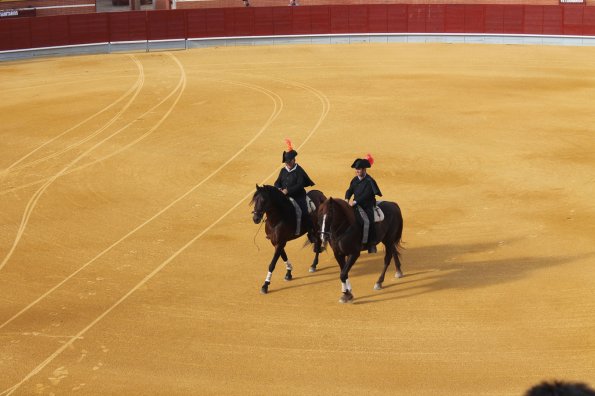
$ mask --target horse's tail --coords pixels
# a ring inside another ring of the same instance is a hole
[[[395,204],[397,210],[395,216],[396,214],[396,221],[398,221],[397,231],[396,236],[394,243],[395,251],[396,253],[400,258],[401,254],[401,250],[405,249],[402,243],[402,235],[404,226],[403,221],[403,217],[399,206],[395,201],[394,205]]]

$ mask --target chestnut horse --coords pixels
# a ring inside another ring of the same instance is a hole
[[[295,208],[287,196],[274,186],[266,185],[260,187],[256,184],[256,191],[250,204],[254,205],[253,220],[255,224],[260,224],[266,213],[265,230],[266,235],[276,249],[269,267],[266,279],[261,289],[261,293],[266,294],[271,281],[271,277],[280,256],[285,262],[287,271],[284,280],[292,280],[292,266],[284,249],[288,241],[298,238],[307,233],[309,237],[310,242],[314,243],[315,258],[309,270],[311,272],[315,272],[322,244],[318,233],[316,211],[309,215],[312,226],[310,228],[300,227],[299,235],[296,235],[297,221]],[[326,198],[322,192],[317,190],[311,190],[307,194],[315,205],[317,209]]]
[[[362,243],[363,228],[356,218],[354,209],[344,200],[330,198],[322,203],[318,211],[321,239],[323,245],[330,243],[341,271],[340,276],[343,294],[338,302],[344,303],[353,301],[352,288],[349,279],[349,271],[360,255],[361,251],[367,249],[366,245]],[[394,259],[396,270],[395,277],[403,277],[399,255],[399,250],[403,227],[403,220],[400,208],[395,202],[384,201],[378,203],[385,216],[383,222],[375,223],[377,239],[385,245],[384,268],[374,288],[380,290],[384,281],[384,277],[391,260]]]

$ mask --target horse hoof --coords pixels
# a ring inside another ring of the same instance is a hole
[[[404,276],[402,272],[401,271],[397,271],[395,275],[396,278],[402,278]]]
[[[340,299],[339,298],[339,303],[351,303],[353,300],[353,294],[350,292],[344,292]]]
[[[309,272],[312,273],[316,272],[316,267],[313,266],[309,268]]]
[[[377,290],[382,290],[382,285],[381,283],[377,283],[374,285],[374,289]]]
[[[261,294],[267,294],[268,292],[268,287],[269,283],[268,282],[264,282],[266,283],[262,286],[261,290]]]
[[[294,278],[292,278],[292,275],[289,271],[285,276],[285,281],[290,281]]]

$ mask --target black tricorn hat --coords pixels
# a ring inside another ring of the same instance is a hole
[[[298,154],[297,151],[293,150],[287,151],[289,152],[284,151],[282,157],[282,162],[285,163],[290,161],[295,158]]]
[[[357,158],[353,163],[350,168],[361,169],[366,168],[370,168],[374,162],[374,158],[369,154],[367,154],[365,159]]]
[[[360,169],[366,168],[370,168],[371,166],[370,162],[366,159],[361,159],[359,158],[355,160],[351,166],[351,168]]]

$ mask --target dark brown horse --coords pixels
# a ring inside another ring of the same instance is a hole
[[[337,261],[341,269],[340,276],[343,294],[338,302],[344,303],[353,301],[352,288],[349,279],[349,271],[360,255],[361,251],[367,249],[366,245],[362,243],[362,226],[356,219],[354,209],[344,200],[330,198],[321,204],[318,213],[321,236],[321,240],[324,245],[330,243]],[[378,290],[382,288],[386,271],[392,258],[394,259],[396,270],[396,277],[402,277],[401,266],[398,250],[403,230],[403,219],[399,206],[393,202],[383,201],[378,204],[385,216],[383,221],[375,224],[377,237],[385,246],[384,268],[374,288]]]
[[[317,216],[315,210],[310,216],[311,228],[301,227],[298,235],[296,235],[297,221],[295,209],[289,198],[274,186],[266,185],[260,187],[256,184],[256,191],[250,204],[254,204],[253,218],[254,224],[260,224],[266,213],[265,232],[267,237],[271,242],[275,250],[266,279],[261,289],[261,293],[266,294],[271,281],[271,277],[280,256],[285,262],[287,271],[284,280],[292,280],[292,266],[284,249],[287,242],[308,233],[310,242],[314,243],[315,257],[309,271],[314,272],[318,263],[318,258],[322,246],[317,225]],[[311,190],[307,194],[314,203],[317,209],[326,198],[322,192],[317,190]]]

